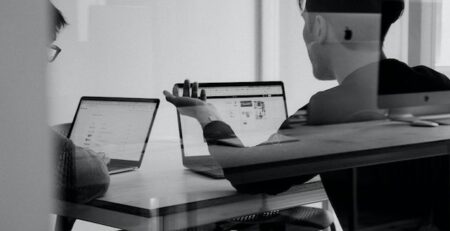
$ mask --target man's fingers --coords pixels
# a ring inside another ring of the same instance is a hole
[[[192,88],[192,93],[191,97],[194,98],[198,98],[198,90],[199,86],[198,82],[194,82]]]
[[[164,90],[163,93],[166,98],[172,96],[172,94],[166,90]]]
[[[179,96],[179,92],[177,84],[176,86],[175,84],[172,90],[172,92],[173,96],[178,97]]]
[[[190,102],[189,100],[192,100],[189,98],[175,96],[169,92],[165,90],[163,93],[165,96],[167,101],[171,103],[175,106],[178,107],[189,106]]]
[[[202,89],[200,94],[200,98],[202,101],[206,101],[207,98],[206,93],[204,89]]]
[[[190,97],[190,82],[187,78],[184,82],[183,91],[183,97]]]
[[[175,98],[174,95],[173,95],[169,92],[165,90],[164,89],[163,93],[166,98],[166,100],[172,103],[174,98]]]

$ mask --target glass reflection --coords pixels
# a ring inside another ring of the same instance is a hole
[[[270,227],[276,230],[290,226],[308,227],[308,212],[320,218],[315,227],[326,228],[340,222],[344,229],[351,227],[350,208],[353,202],[352,192],[352,172],[341,169],[338,163],[322,162],[330,169],[318,171],[308,164],[314,158],[344,150],[352,146],[371,142],[364,129],[346,129],[321,126],[387,119],[387,111],[378,107],[379,87],[401,93],[400,87],[388,81],[398,76],[408,77],[400,80],[401,87],[409,87],[410,77],[415,68],[386,55],[384,43],[390,27],[402,14],[405,2],[401,0],[389,0],[390,7],[384,7],[378,0],[314,0],[297,2],[304,22],[303,39],[314,76],[319,80],[337,81],[339,86],[314,94],[308,103],[291,116],[287,114],[284,87],[278,82],[248,83],[255,75],[254,38],[247,35],[247,29],[254,29],[253,21],[243,23],[244,36],[237,32],[224,36],[220,26],[210,24],[206,18],[224,14],[226,20],[217,20],[220,25],[239,26],[225,10],[208,11],[205,16],[195,15],[184,9],[171,14],[171,10],[187,7],[202,9],[202,1],[176,3],[172,1],[77,1],[77,45],[72,44],[73,60],[85,57],[86,68],[79,74],[91,78],[84,81],[99,79],[110,81],[118,80],[116,86],[104,91],[108,86],[100,86],[95,92],[120,94],[128,90],[130,94],[160,94],[161,89],[168,89],[183,78],[186,72],[191,76],[200,76],[201,83],[186,82],[164,92],[167,101],[175,106],[179,114],[166,110],[159,121],[158,139],[151,140],[148,155],[139,171],[112,176],[109,188],[109,176],[92,172],[88,175],[80,176],[90,165],[97,164],[94,171],[100,171],[106,163],[105,155],[76,147],[64,138],[59,138],[72,152],[69,156],[75,157],[75,173],[79,185],[97,192],[86,197],[78,191],[69,191],[67,195],[84,199],[70,200],[88,204],[89,209],[106,209],[115,215],[105,218],[109,225],[125,229],[160,229],[173,230],[197,227],[209,230],[251,229],[255,227]],[[443,212],[423,199],[433,197],[427,191],[417,189],[426,184],[427,179],[438,182],[446,181],[436,174],[446,171],[445,158],[363,168],[359,172],[361,221],[361,225],[385,222],[384,218],[394,215],[416,216],[423,211]],[[339,219],[334,218],[329,208],[314,210],[303,205],[329,199]],[[231,69],[236,67],[244,77],[232,75]],[[438,218],[436,224],[446,231],[446,227]],[[394,205],[389,207],[393,214],[386,213],[385,204]],[[317,179],[319,171],[326,193]],[[416,202],[417,209],[410,209],[410,201]],[[78,158],[76,153],[85,153],[88,158]],[[103,218],[94,216],[88,218],[100,222]],[[434,73],[432,69],[421,67],[425,72]],[[353,134],[354,140],[341,140]],[[124,76],[141,76],[136,78],[123,79]],[[110,219],[120,215],[126,219]],[[419,89],[426,86],[418,82]],[[144,20],[146,27],[140,28]]]

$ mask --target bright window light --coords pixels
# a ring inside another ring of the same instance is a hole
[[[450,43],[447,41],[450,41],[450,1],[445,0],[441,2],[442,6],[442,11],[441,17],[437,20],[441,20],[441,32],[439,40],[437,55],[436,65],[439,66],[450,66]]]

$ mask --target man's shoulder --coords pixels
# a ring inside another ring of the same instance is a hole
[[[376,83],[373,82],[373,76],[369,75],[373,72],[362,70],[352,74],[351,76],[347,77],[341,85],[318,93],[311,97],[308,109],[308,123],[313,124],[324,124],[348,122],[370,120],[382,118],[381,114],[378,109],[376,104],[377,92],[377,88]]]
[[[51,142],[52,142],[52,148],[55,152],[53,153],[57,154],[57,156],[61,155],[66,152],[72,152],[75,147],[72,141],[69,139],[63,134],[53,128],[53,127],[48,129]]]
[[[400,61],[393,59],[382,60],[380,64],[380,93],[385,94],[411,93],[418,92],[431,91],[450,90],[450,80],[448,77],[441,73],[423,65],[411,67]]]
[[[315,100],[319,100],[325,98],[329,99],[331,97],[340,95],[344,95],[346,94],[342,94],[345,92],[343,87],[341,86],[337,86],[323,91],[320,91],[316,93],[311,97],[310,102]]]
[[[346,98],[352,98],[360,89],[354,86],[356,84],[352,83],[347,83],[349,84],[342,84],[323,91],[320,91],[313,95],[310,99],[310,103],[314,101],[321,101],[321,103],[327,103],[325,102],[335,103],[342,100],[345,101]]]

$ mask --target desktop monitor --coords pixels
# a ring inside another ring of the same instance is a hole
[[[394,70],[386,65],[380,65],[378,88],[378,106],[383,109],[388,109],[391,117],[402,116],[439,114],[450,113],[450,88],[447,80],[450,75],[442,74],[434,71],[436,68],[435,63],[435,58],[437,51],[441,52],[441,57],[450,57],[450,52],[438,48],[438,38],[440,29],[436,29],[440,24],[438,21],[445,17],[438,18],[444,14],[450,14],[443,11],[438,15],[429,12],[430,9],[440,10],[438,2],[434,1],[415,0],[413,1],[405,1],[406,7],[401,20],[408,24],[408,31],[402,43],[407,44],[408,50],[408,60],[404,62],[414,68],[415,73],[403,72]],[[428,36],[430,33],[438,36]],[[410,76],[404,78],[405,73]],[[403,81],[393,80],[398,78]],[[428,27],[426,23],[431,23]],[[430,80],[430,76],[435,77]],[[424,66],[431,67],[428,69]]]

